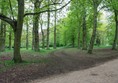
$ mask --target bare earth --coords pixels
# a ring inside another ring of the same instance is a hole
[[[63,74],[56,76],[51,77],[46,79],[39,80],[35,80],[29,83],[118,83],[118,59],[114,59],[116,60],[110,61],[99,66],[83,70],[77,71],[72,72],[67,74]]]

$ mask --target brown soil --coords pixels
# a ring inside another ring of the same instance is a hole
[[[25,54],[22,54],[24,59],[27,60],[25,59],[37,60],[37,62],[33,62],[27,65],[17,65],[4,72],[0,73],[0,83],[27,83],[31,80],[40,79],[53,75],[55,75],[63,73],[67,73],[71,71],[73,71],[85,69],[95,66],[99,65],[107,61],[114,59],[118,57],[118,51],[113,51],[109,49],[98,49],[94,50],[94,53],[92,54],[91,55],[86,53],[86,51],[75,51],[71,49],[72,50],[66,49],[68,50],[60,50],[50,53],[49,56],[42,57],[38,55]]]

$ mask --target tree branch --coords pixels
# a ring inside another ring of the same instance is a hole
[[[6,22],[12,26],[13,28],[14,29],[15,29],[15,25],[16,21],[11,19],[12,18],[7,17],[4,15],[0,13],[0,19]]]
[[[73,0],[70,0],[70,1],[61,7],[55,10],[56,9],[52,10],[50,10],[46,9],[48,10],[44,10],[34,13],[28,13],[24,14],[24,17],[28,15],[37,15],[42,13],[49,12],[57,11],[64,8],[65,7]]]
[[[57,5],[58,4],[58,5],[63,3],[52,3],[53,4],[49,4],[42,7],[41,9],[48,7],[52,5]]]
[[[104,6],[102,6],[98,11],[99,13],[102,9],[110,7],[107,5]]]
[[[14,19],[13,8],[12,7],[11,0],[9,0],[9,2],[11,13],[14,21]]]

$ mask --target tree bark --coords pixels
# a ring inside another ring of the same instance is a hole
[[[12,31],[10,29],[9,34],[9,48],[11,51],[11,43],[12,39],[11,41],[12,37]]]
[[[97,33],[96,38],[96,45],[99,46],[100,46],[101,42],[99,33]]]
[[[16,30],[14,30],[14,36],[15,34],[14,38],[15,36],[14,41],[14,55],[13,59],[15,63],[19,63],[22,62],[21,54],[20,53],[21,39],[22,30],[23,24],[24,10],[24,0],[17,0],[18,2],[18,16],[17,23]]]
[[[80,44],[81,36],[80,38],[81,32],[81,27],[79,27],[78,36],[78,49],[82,48],[81,47]]]
[[[72,35],[72,46],[74,49],[75,45],[75,41],[74,32]]]
[[[2,26],[4,26],[3,37],[4,37],[3,42],[4,46],[4,50],[5,52],[5,48],[6,36],[6,23],[4,21],[4,25]]]
[[[64,42],[65,47],[67,44],[67,34],[65,30],[64,36],[64,40],[63,38]]]
[[[36,15],[35,14],[34,18],[33,22],[34,20],[33,26],[34,30],[33,34],[34,32],[34,51],[38,52],[40,50],[39,47],[39,31],[38,33],[39,27],[39,16],[41,15]],[[35,0],[34,7],[34,11],[35,13],[40,6],[39,0]]]
[[[50,32],[49,34],[50,21],[50,12],[48,12],[48,20],[47,29],[47,49],[49,49],[49,36]],[[50,2],[50,0],[48,0],[48,5]],[[48,11],[50,10],[50,7],[48,7]]]
[[[33,24],[34,32],[34,49],[36,52],[40,50],[39,47],[39,31],[38,33],[39,27],[38,29],[39,25],[38,26],[39,22],[39,15],[35,16],[34,17],[34,26]]]
[[[1,20],[1,24],[0,35],[0,50],[1,52],[5,51],[5,43],[6,31],[6,23],[2,21]]]
[[[83,33],[83,37],[82,41],[83,39],[82,43],[83,45],[82,46],[82,50],[87,50],[87,41],[86,40],[87,36],[86,38],[87,34],[86,36],[87,31],[86,26],[86,11],[84,9],[83,21],[83,31],[82,29]]]
[[[115,18],[116,27],[114,40],[113,43],[112,50],[116,50],[118,39],[118,11],[114,10]]]
[[[35,45],[34,38],[34,28],[33,26],[32,33],[32,50],[34,50],[34,43]]]
[[[28,35],[29,29],[28,22],[27,20],[27,24],[26,35],[26,48],[28,51],[29,43],[29,33]]]
[[[42,27],[43,23],[39,23],[41,24],[41,28],[42,38],[42,48],[45,48],[45,37],[44,32]]]
[[[0,51],[5,51],[5,41],[6,37],[5,39],[6,35],[6,23],[1,20],[0,33]],[[2,4],[1,8],[1,12],[4,14],[5,13],[4,8],[5,8],[3,4]],[[6,1],[2,0],[3,3]]]
[[[97,3],[95,1],[94,6],[94,15],[93,26],[93,30],[92,37],[91,38],[89,47],[88,52],[90,54],[92,54],[92,52],[95,40],[97,27]]]
[[[55,10],[55,19],[54,23],[55,21],[54,32],[54,44],[53,48],[56,49],[56,23],[57,19],[56,21],[57,13]],[[56,6],[55,4],[55,8],[56,10]]]

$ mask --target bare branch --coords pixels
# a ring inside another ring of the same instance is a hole
[[[16,21],[11,19],[12,18],[7,17],[4,15],[0,13],[0,19],[6,22],[12,26],[14,30],[15,26]]]
[[[51,1],[53,4],[58,3],[60,2],[61,4],[64,0],[59,1],[61,0],[58,1],[58,2],[55,0],[56,1],[51,0]]]
[[[102,6],[98,11],[99,13],[102,9],[107,8],[108,8],[108,4],[107,6]]]
[[[52,5],[63,4],[61,3],[51,3],[53,4],[49,4],[42,7],[41,9],[43,9]]]
[[[36,15],[47,12],[51,12],[60,10],[67,6],[72,0],[70,0],[70,1],[61,7],[55,10],[56,9],[52,10],[50,10],[46,9],[48,10],[44,10],[34,13],[28,13],[24,14],[24,17],[28,15]]]
[[[11,13],[14,21],[14,19],[13,8],[12,7],[11,0],[9,0],[9,2]]]

